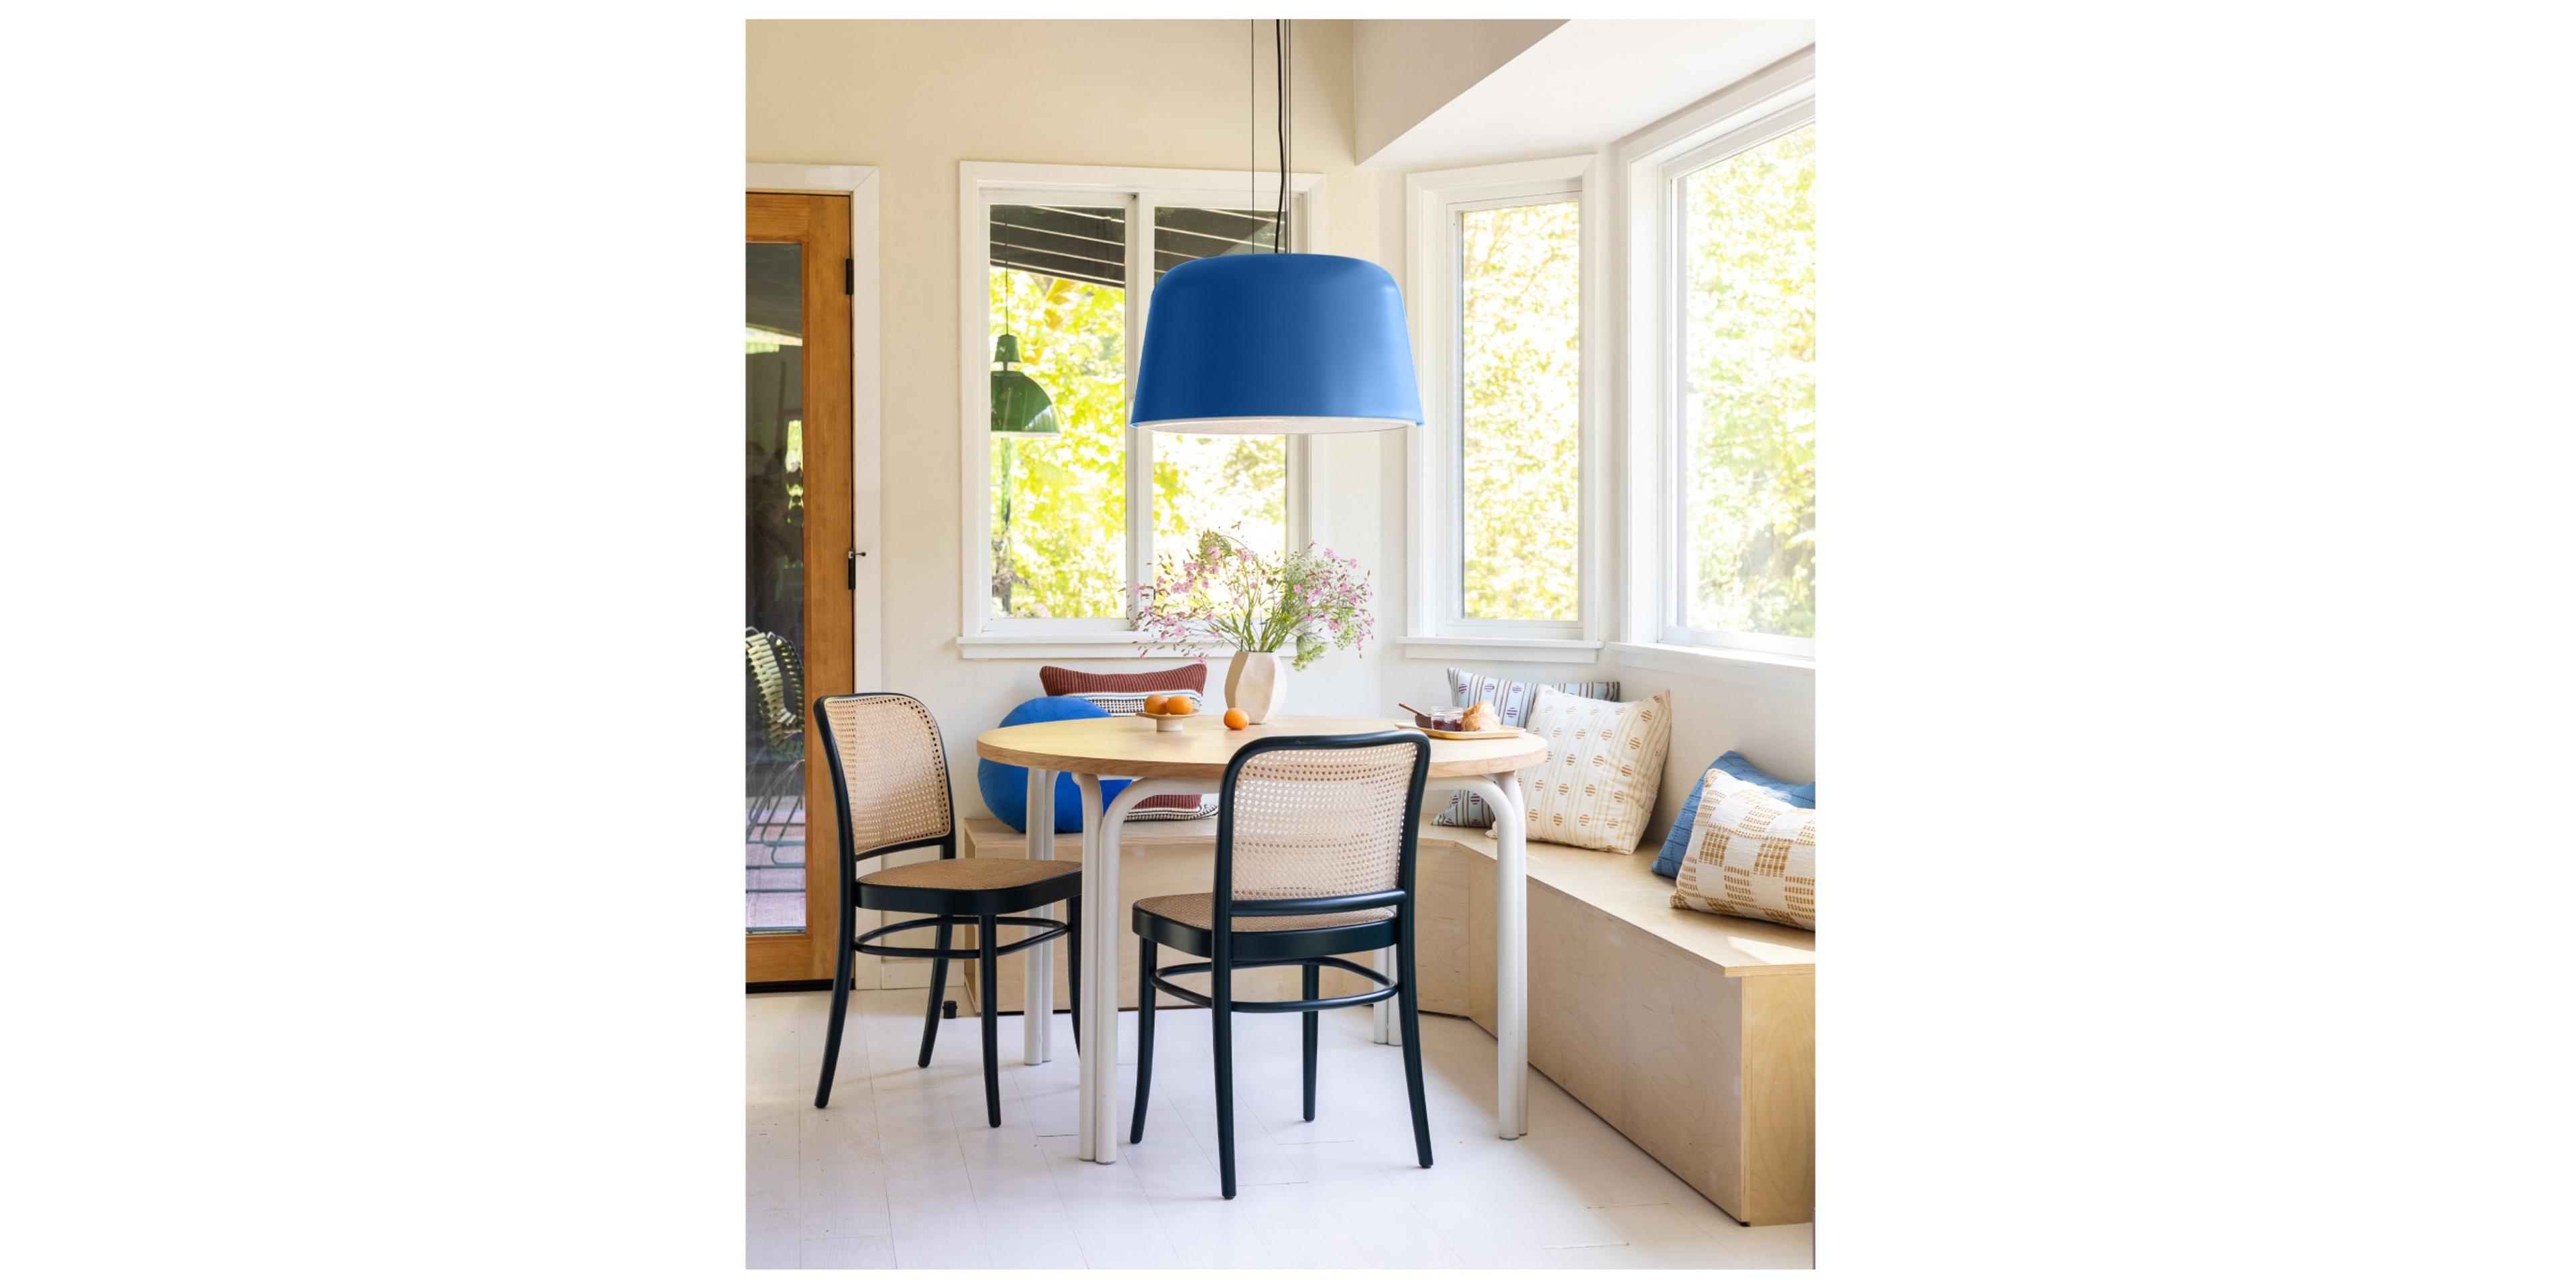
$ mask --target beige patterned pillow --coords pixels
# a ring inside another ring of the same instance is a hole
[[[1671,902],[1674,907],[1769,921],[1811,930],[1815,928],[1815,810],[1790,807],[1767,791],[1712,768],[1704,778],[1699,809]]]
[[[1642,701],[1623,703],[1583,698],[1544,688],[1537,695],[1528,728],[1548,741],[1551,758],[1519,775],[1527,806],[1527,839],[1625,853],[1635,850],[1651,815],[1669,743],[1671,719],[1668,691]]]

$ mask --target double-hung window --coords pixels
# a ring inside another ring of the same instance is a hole
[[[1408,642],[1417,652],[1513,644],[1586,645],[1598,638],[1594,611],[1596,543],[1586,536],[1594,505],[1595,398],[1587,356],[1598,343],[1591,297],[1599,232],[1589,196],[1591,157],[1414,174],[1407,185],[1415,222],[1408,249],[1425,422],[1413,452],[1413,584]]]
[[[1663,148],[1634,169],[1630,191],[1642,244],[1632,248],[1632,316],[1648,321],[1630,340],[1643,379],[1630,411],[1641,420],[1631,450],[1651,454],[1653,495],[1631,498],[1655,507],[1655,630],[1659,642],[1812,655],[1816,615],[1816,299],[1814,202],[1816,135],[1812,97],[1791,94],[1721,121]]]
[[[1234,173],[968,163],[961,168],[961,337],[965,546],[961,648],[969,656],[1130,654],[1136,583],[1150,580],[1157,550],[1179,550],[1207,528],[1231,531],[1274,553],[1302,535],[1298,450],[1288,436],[1200,436],[1145,432],[1126,424],[1152,289],[1164,271],[1195,258],[1273,251],[1282,228],[1274,176],[1254,183]],[[1007,335],[1012,364],[1045,391],[1053,433],[994,421],[992,392]],[[1292,248],[1302,245],[1310,175],[1291,175],[1286,225]]]

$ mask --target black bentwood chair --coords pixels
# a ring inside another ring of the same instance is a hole
[[[1001,1123],[996,1044],[997,957],[1070,936],[1069,979],[1075,1013],[1080,1015],[1080,865],[1072,862],[956,857],[955,821],[948,771],[936,722],[920,701],[900,693],[868,693],[818,698],[812,708],[827,751],[840,819],[838,877],[841,934],[827,1039],[815,1106],[825,1107],[832,1086],[857,953],[933,961],[919,1066],[932,1060],[949,960],[979,960],[984,1085],[990,1126]],[[936,844],[942,860],[905,865],[858,877],[857,864],[880,854]],[[929,914],[852,937],[858,909]],[[936,927],[935,949],[876,944],[884,936],[920,927]],[[1066,922],[1012,915],[1058,902],[1069,905]],[[977,931],[976,947],[951,950],[953,929],[971,924]],[[1028,933],[1011,944],[996,944],[997,926],[1022,926]],[[1030,998],[1027,1005],[1045,1007],[1051,999]]]
[[[1131,1142],[1141,1142],[1151,1082],[1156,990],[1211,1008],[1221,1193],[1236,1196],[1232,1083],[1232,1014],[1302,1012],[1304,1117],[1315,1118],[1319,1011],[1398,999],[1411,1115],[1420,1166],[1433,1165],[1419,1043],[1414,900],[1418,820],[1430,756],[1429,740],[1417,732],[1350,735],[1259,738],[1231,758],[1222,782],[1213,893],[1168,895],[1140,900],[1133,907],[1133,925],[1141,940],[1138,1068]],[[1233,999],[1231,971],[1279,964],[1302,966],[1302,1000],[1268,1002]],[[1327,966],[1361,975],[1381,987],[1352,997],[1322,998],[1319,973]],[[1397,981],[1337,955],[1395,947]],[[1210,959],[1156,969],[1157,945]],[[1176,976],[1208,972],[1211,993],[1200,995],[1173,983]]]

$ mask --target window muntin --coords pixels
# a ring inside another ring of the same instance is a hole
[[[1581,236],[1579,198],[1565,196],[1457,209],[1450,224],[1457,304],[1452,348],[1459,410],[1451,477],[1457,560],[1455,596],[1448,609],[1460,621],[1574,623],[1580,619],[1581,483]]]
[[[1672,260],[1664,270],[1676,297],[1678,422],[1667,427],[1673,441],[1674,555],[1666,635],[1685,643],[1804,645],[1815,629],[1815,247],[1812,194],[1815,171],[1815,127],[1811,122],[1746,147],[1690,162],[1667,180]]]

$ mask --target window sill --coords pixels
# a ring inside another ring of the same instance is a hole
[[[1615,643],[1606,645],[1614,660],[1623,665],[1675,674],[1756,684],[1772,688],[1812,687],[1816,672],[1816,658],[1752,650],[1666,644]]]
[[[1142,634],[1131,632],[1058,632],[956,637],[955,643],[964,659],[1084,659],[1117,658],[1142,659],[1167,658],[1194,659],[1203,656],[1212,659],[1228,659],[1237,651],[1230,646],[1213,646],[1204,650],[1167,648],[1150,644]]]
[[[1538,638],[1489,638],[1426,636],[1410,636],[1397,639],[1408,659],[1594,664],[1600,660],[1603,645],[1600,641]]]

